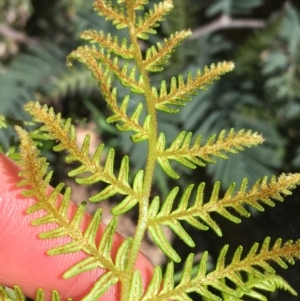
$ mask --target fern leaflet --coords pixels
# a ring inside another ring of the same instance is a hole
[[[215,212],[235,223],[241,222],[241,219],[228,209],[234,209],[235,212],[244,217],[249,217],[250,213],[245,205],[249,205],[262,212],[264,208],[259,202],[269,206],[276,206],[272,200],[283,201],[282,195],[287,195],[292,194],[290,190],[300,184],[300,174],[283,174],[277,179],[273,176],[269,182],[267,177],[257,181],[252,188],[246,191],[247,185],[246,179],[237,193],[234,193],[235,184],[233,183],[228,189],[223,198],[219,198],[220,182],[215,183],[210,199],[207,203],[203,204],[205,183],[201,183],[197,189],[195,200],[193,205],[189,207],[190,198],[194,185],[189,185],[185,190],[176,209],[172,210],[177,195],[179,191],[178,187],[173,188],[164,201],[160,209],[159,197],[154,198],[149,208],[148,223],[148,229],[154,241],[169,258],[176,262],[180,262],[180,257],[170,244],[167,239],[161,227],[163,225],[170,227],[188,246],[193,247],[195,243],[179,222],[183,221],[200,230],[207,230],[211,228],[215,231],[217,235],[222,236],[222,232],[219,226],[211,217],[211,213]]]
[[[73,177],[85,174],[85,177],[75,178],[78,183],[87,185],[101,181],[109,184],[105,189],[90,198],[93,202],[103,200],[118,193],[128,196],[113,210],[120,214],[132,208],[141,198],[141,190],[137,189],[138,183],[143,177],[142,170],[135,175],[132,188],[128,181],[129,167],[129,161],[127,156],[123,157],[118,177],[114,175],[114,150],[110,149],[107,156],[106,161],[103,167],[99,164],[101,159],[104,148],[103,144],[99,145],[92,158],[88,158],[90,138],[87,134],[84,140],[82,147],[78,149],[76,141],[75,131],[70,119],[63,121],[60,114],[55,115],[53,109],[30,102],[24,108],[34,117],[36,121],[45,124],[40,128],[47,138],[59,142],[54,148],[55,151],[61,151],[65,150],[70,154],[66,157],[66,161],[70,163],[76,161],[80,162],[81,165],[69,172],[69,176]]]
[[[286,261],[291,264],[294,264],[294,258],[299,258],[300,256],[297,250],[299,248],[300,240],[294,241],[288,241],[283,245],[281,239],[277,239],[271,249],[270,246],[270,238],[266,238],[261,247],[260,251],[258,251],[259,244],[255,243],[246,256],[242,260],[241,256],[243,248],[240,245],[235,252],[232,261],[228,264],[224,263],[228,249],[228,245],[224,246],[220,253],[216,267],[214,271],[207,273],[207,268],[208,252],[204,253],[200,261],[198,271],[195,277],[191,278],[191,269],[193,262],[193,254],[189,255],[185,262],[180,283],[175,286],[173,280],[174,265],[172,261],[167,265],[165,274],[163,280],[161,270],[158,266],[154,273],[150,285],[141,301],[156,300],[191,300],[187,293],[195,292],[201,296],[206,300],[214,301],[231,300],[239,300],[243,296],[249,294],[255,295],[251,290],[253,286],[260,287],[264,287],[270,278],[269,274],[274,274],[274,270],[269,263],[271,261],[276,263],[283,268],[287,267]],[[258,282],[254,285],[251,281],[244,281],[241,276],[241,272],[245,273],[250,277],[255,276]],[[285,283],[278,278],[272,282],[277,284],[274,286],[290,289]],[[225,295],[229,295],[227,299],[223,299],[215,294],[215,289]],[[230,284],[226,283],[225,279],[231,280]],[[158,288],[158,283],[162,283],[162,287]],[[232,288],[232,282],[236,287],[236,289]],[[269,273],[265,275],[264,271]]]
[[[169,113],[177,113],[179,110],[171,107],[170,109],[169,105],[178,106],[184,106],[187,102],[191,100],[192,96],[197,94],[197,90],[206,90],[207,85],[212,84],[212,81],[220,78],[220,76],[228,72],[233,70],[234,66],[233,62],[222,62],[224,63],[213,64],[209,67],[205,67],[203,75],[199,69],[194,79],[192,73],[189,73],[186,83],[184,81],[183,76],[174,77],[171,79],[170,90],[168,93],[167,89],[167,85],[166,81],[162,81],[160,89],[160,93],[158,93],[157,89],[153,87],[153,94],[156,99],[156,109]]]
[[[225,159],[229,158],[222,152],[238,153],[240,151],[244,150],[244,147],[252,147],[262,143],[263,139],[261,135],[247,131],[241,130],[237,132],[231,129],[226,137],[226,131],[223,129],[216,140],[216,135],[211,136],[205,145],[201,146],[201,135],[197,136],[191,148],[190,146],[192,133],[181,132],[173,142],[169,148],[165,150],[165,136],[162,132],[159,137],[157,146],[158,158],[158,162],[165,172],[171,177],[177,179],[179,176],[170,165],[169,160],[174,160],[189,168],[194,169],[198,166],[205,166],[205,162],[214,163],[216,162],[211,159],[211,155]]]

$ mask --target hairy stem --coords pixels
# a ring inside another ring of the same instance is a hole
[[[140,46],[135,31],[135,12],[127,1],[128,21],[130,22],[129,29],[130,38],[134,48],[134,55],[136,64],[140,74],[143,76],[144,84],[144,93],[146,101],[148,113],[151,117],[150,122],[150,130],[148,142],[148,152],[143,183],[143,189],[142,196],[139,202],[139,214],[136,232],[133,239],[133,243],[129,254],[127,266],[125,272],[127,276],[122,284],[122,301],[126,301],[129,300],[129,289],[134,270],[134,267],[147,226],[147,219],[150,195],[157,156],[156,154],[157,134],[157,120],[155,104],[152,95],[152,91],[150,81],[147,72],[143,66],[143,59]]]

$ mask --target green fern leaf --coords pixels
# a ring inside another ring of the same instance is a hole
[[[45,300],[44,295],[44,293],[42,289],[38,289],[37,291],[35,300],[38,301],[44,301]]]
[[[52,300],[55,301],[60,301],[61,300],[59,295],[57,291],[53,291],[52,294]]]
[[[169,163],[170,160],[174,160],[190,169],[194,169],[198,166],[205,166],[206,162],[215,163],[211,158],[211,155],[225,159],[229,158],[223,152],[237,153],[240,151],[244,150],[244,147],[253,147],[263,142],[263,138],[259,135],[250,131],[241,130],[237,132],[231,129],[226,138],[225,131],[221,131],[221,132],[216,140],[216,134],[211,136],[205,145],[201,146],[201,135],[197,136],[192,146],[190,148],[192,133],[181,132],[174,141],[169,148],[165,149],[165,135],[162,133],[160,134],[157,146],[158,156],[158,162],[163,169],[170,177],[177,178],[180,176],[174,171]]]
[[[130,123],[128,122],[125,123],[121,125],[117,125],[117,128],[121,131],[129,131],[133,130],[137,131],[137,129],[131,125],[135,125],[139,124],[139,118],[143,110],[143,104],[141,103],[140,102],[134,111],[130,119]],[[113,119],[113,118],[108,118],[109,122],[115,121]],[[141,131],[140,127],[138,130],[139,131]]]
[[[156,295],[153,294],[151,298],[150,297],[144,300],[167,300],[169,299],[189,301],[192,300],[188,297],[188,293],[193,291],[203,296],[208,297],[212,300],[221,301],[221,299],[216,295],[215,295],[206,288],[206,285],[199,285],[199,279],[197,279],[198,283],[197,288],[193,287],[191,291],[187,287],[191,288],[191,284],[197,280],[190,279],[190,269],[192,264],[193,258],[193,254],[190,254],[186,261],[183,275],[179,284],[174,287],[173,275],[174,271],[174,267],[172,262],[168,263],[164,277],[163,282],[163,286],[161,290],[156,293]],[[206,265],[207,257],[205,253],[201,260],[199,270],[201,271],[197,274],[205,278],[206,272]],[[153,278],[160,276],[161,272],[158,271],[154,274]],[[201,279],[201,283],[203,284],[203,279]],[[153,280],[152,278],[151,282],[151,284]]]
[[[99,254],[103,255],[107,260],[111,260],[111,256],[110,252],[112,247],[113,236],[115,232],[117,224],[117,218],[114,217],[110,222],[106,228],[101,238],[100,243],[98,247]]]
[[[159,72],[163,70],[163,66],[167,63],[175,47],[179,45],[182,41],[188,37],[191,33],[190,31],[180,31],[182,32],[177,32],[173,35],[171,35],[169,39],[165,39],[165,43],[163,46],[159,43],[158,42],[157,47],[153,46],[149,48],[146,52],[146,57],[143,63],[144,67],[147,71],[154,72]],[[157,93],[155,89],[152,92]]]
[[[50,97],[53,99],[64,99],[67,97],[76,95],[89,96],[94,93],[98,92],[98,86],[88,70],[82,67],[78,68],[73,68],[72,72],[69,70],[63,70],[58,77],[56,77],[53,81],[50,93]]]
[[[276,177],[272,177],[270,182],[267,185],[267,178],[264,178],[263,182],[259,179],[247,193],[246,188],[247,181],[243,181],[240,191],[233,195],[235,185],[231,185],[222,199],[218,197],[220,185],[218,182],[215,184],[211,198],[208,203],[203,205],[201,211],[204,212],[206,206],[210,207],[209,211],[211,212],[215,211],[231,221],[237,223],[241,220],[226,209],[228,208],[232,208],[242,216],[249,217],[250,214],[243,205],[249,205],[263,212],[264,208],[259,202],[260,201],[266,205],[273,206],[276,204],[271,200],[283,201],[281,194],[286,195],[291,194],[290,189],[293,189],[300,179],[300,175],[297,174],[289,175],[282,174],[277,180]],[[219,209],[212,209],[215,205]],[[200,197],[200,205],[202,201]]]
[[[138,106],[133,114],[131,118],[128,117],[126,112],[130,100],[130,96],[128,95],[124,97],[124,98],[120,107],[118,106],[116,101],[116,97],[114,97],[114,102],[109,104],[109,106],[113,113],[114,114],[107,118],[107,122],[110,123],[116,122],[120,122],[123,124],[117,124],[117,128],[121,131],[133,131],[137,133],[132,136],[132,141],[139,142],[148,138],[149,132],[149,120],[150,116],[149,115],[145,118],[143,127],[140,125],[138,121],[143,108],[141,102]]]
[[[191,252],[187,258],[183,267],[181,278],[180,283],[179,281],[179,286],[182,286],[190,282],[191,280],[191,272],[193,264],[194,255]]]
[[[99,263],[96,259],[92,257],[88,257],[88,258],[82,260],[71,268],[66,271],[63,276],[65,280],[73,277],[81,273],[85,272],[99,268]]]
[[[148,34],[156,34],[156,30],[152,29],[155,28],[159,26],[159,22],[163,20],[166,14],[167,14],[171,11],[173,7],[172,0],[164,0],[158,4],[154,4],[154,8],[149,10],[150,11],[143,16],[144,17],[139,17],[135,25],[136,30],[135,34],[138,38],[143,39],[147,39],[149,38]]]
[[[117,269],[124,271],[127,263],[128,261],[128,256],[130,248],[132,244],[132,238],[129,238],[125,240],[124,241],[120,246],[118,249],[116,256],[115,263]]]
[[[257,289],[270,292],[273,292],[278,289],[282,289],[290,293],[295,296],[297,296],[296,292],[283,278],[277,275],[273,274],[265,274],[263,279],[260,278],[258,279],[248,274],[248,279],[245,283],[247,288],[247,292],[242,291],[241,288],[237,288],[237,291],[242,293],[243,295],[248,296],[254,299],[262,301],[269,301],[261,292],[257,291]],[[233,297],[226,294],[223,294],[224,301],[238,301],[243,299]]]
[[[98,208],[86,227],[82,227],[85,217],[86,202],[82,202],[71,216],[70,189],[61,184],[49,190],[48,186],[52,177],[45,159],[41,158],[34,142],[22,128],[16,127],[21,143],[21,185],[25,196],[33,197],[37,201],[26,210],[28,214],[43,210],[43,215],[34,219],[31,225],[36,226],[52,224],[56,226],[38,235],[43,239],[69,238],[67,243],[59,243],[46,252],[50,255],[83,252],[85,257],[63,273],[64,278],[74,277],[81,273],[99,269],[103,272],[83,300],[96,301],[112,286],[118,283],[121,288],[122,300],[135,300],[148,301],[170,300],[191,301],[189,294],[196,293],[205,300],[221,301],[240,300],[246,296],[264,300],[259,290],[273,291],[280,288],[296,293],[283,279],[274,276],[276,265],[285,268],[299,259],[300,240],[283,242],[279,239],[271,246],[267,237],[260,246],[256,242],[245,256],[241,245],[236,249],[232,258],[228,260],[229,245],[225,245],[220,252],[214,269],[208,272],[208,253],[204,252],[198,266],[198,272],[194,273],[194,255],[190,254],[185,260],[180,279],[176,285],[174,279],[174,262],[180,262],[181,258],[166,236],[163,227],[167,226],[191,248],[196,244],[182,225],[185,221],[200,231],[212,228],[219,237],[223,234],[212,213],[217,213],[235,223],[239,223],[242,217],[250,217],[249,206],[261,211],[267,206],[275,206],[276,201],[283,201],[283,196],[291,194],[291,190],[300,184],[300,174],[284,174],[278,177],[259,179],[249,190],[245,179],[237,191],[233,182],[220,197],[220,182],[215,183],[208,201],[204,201],[204,183],[199,184],[194,195],[194,185],[187,185],[178,201],[179,187],[173,188],[161,202],[152,187],[157,162],[167,174],[176,180],[179,176],[171,164],[175,161],[190,169],[215,162],[213,157],[227,159],[227,153],[237,153],[263,142],[263,137],[251,131],[221,131],[219,135],[213,135],[202,146],[200,134],[193,139],[192,133],[182,132],[166,147],[167,130],[159,134],[158,130],[161,126],[157,110],[176,114],[181,106],[185,106],[199,90],[204,90],[222,75],[232,70],[235,65],[231,62],[225,62],[198,70],[196,74],[188,73],[186,80],[181,74],[172,78],[169,86],[164,79],[158,88],[152,86],[149,73],[162,71],[176,47],[189,35],[189,31],[176,32],[162,43],[142,50],[139,39],[149,39],[149,34],[156,34],[156,28],[173,7],[172,0],[163,0],[152,6],[147,13],[137,12],[150,3],[146,0],[95,0],[94,9],[118,29],[128,28],[128,39],[120,41],[116,35],[86,30],[81,37],[93,45],[79,47],[69,55],[67,63],[71,66],[74,60],[79,61],[89,69],[100,88],[111,114],[106,121],[116,124],[116,128],[121,131],[131,132],[132,142],[148,141],[147,161],[144,168],[139,170],[133,178],[129,175],[129,159],[126,155],[121,161],[119,171],[115,167],[115,150],[111,148],[106,152],[104,144],[99,145],[94,154],[90,155],[91,136],[86,135],[81,146],[77,146],[75,129],[70,119],[63,119],[61,114],[55,114],[52,108],[31,102],[24,107],[41,126],[38,132],[45,139],[55,141],[54,152],[67,151],[66,163],[76,162],[78,166],[69,173],[80,185],[89,185],[100,182],[104,183],[104,189],[89,199],[94,202],[104,200],[117,194],[123,198],[112,210],[114,216],[106,227],[100,227],[102,211]],[[136,268],[140,246],[147,230],[157,245],[170,259],[163,276],[161,267],[155,267],[149,286],[144,289],[143,272]],[[125,239],[116,252],[112,252],[118,216],[137,205],[139,209],[136,233],[133,238]],[[131,109],[131,93],[140,95],[136,99],[145,98]],[[113,82],[115,78],[126,88],[113,88]],[[38,290],[36,300],[44,300],[44,291]],[[6,292],[0,286],[0,298],[8,299]],[[15,288],[19,300],[25,299],[21,291]],[[206,127],[216,120],[216,113],[206,123]],[[54,291],[51,299],[60,300],[59,294]],[[120,103],[118,94],[126,95]],[[214,11],[223,5],[212,5]],[[5,124],[0,115],[0,127]],[[99,230],[102,235],[98,243]],[[205,113],[208,107],[204,104]],[[244,5],[236,5],[239,9]]]
[[[107,20],[112,20],[113,24],[119,29],[124,28],[128,26],[128,22],[124,13],[124,12],[123,8],[119,6],[116,8],[114,8],[109,0],[98,0],[94,2],[94,6],[95,10]]]
[[[143,293],[143,289],[142,276],[140,271],[139,270],[135,270],[133,274],[133,277],[131,282],[129,295],[131,300],[140,300],[141,297]]]
[[[184,106],[187,102],[191,100],[191,96],[196,95],[198,90],[206,90],[207,86],[208,85],[212,84],[213,80],[217,80],[222,75],[233,70],[234,66],[233,62],[224,62],[216,65],[212,64],[210,68],[206,67],[203,74],[199,69],[197,75],[193,78],[192,74],[189,73],[186,84],[181,74],[177,79],[174,76],[171,80],[170,89],[169,94],[166,90],[166,82],[162,81],[159,96],[157,90],[153,88],[153,93],[156,98],[156,109],[169,113],[177,113],[178,109],[169,108],[169,105],[176,106]]]
[[[187,258],[180,283],[176,286],[167,290],[163,288],[156,296],[153,296],[151,300],[170,299],[185,298],[187,293],[192,291],[197,293],[208,300],[222,301],[223,300],[212,292],[211,287],[229,296],[224,300],[239,300],[244,295],[253,295],[252,287],[249,281],[244,281],[240,274],[242,272],[246,272],[251,277],[255,277],[256,282],[255,285],[256,288],[266,286],[268,274],[264,274],[263,271],[274,274],[274,270],[269,264],[270,260],[282,266],[282,261],[287,261],[291,264],[294,264],[294,258],[299,258],[300,256],[297,250],[300,244],[300,240],[295,242],[289,241],[282,245],[280,238],[276,241],[272,248],[269,247],[270,238],[267,238],[263,243],[259,252],[258,249],[258,244],[254,244],[246,256],[242,260],[240,257],[243,247],[239,247],[235,254],[234,258],[231,263],[226,264],[225,258],[229,247],[225,246],[220,253],[215,270],[207,274],[206,267],[208,256],[206,251],[200,260],[198,274],[192,279],[190,274],[192,265],[193,256],[192,254]],[[225,278],[232,280],[239,279],[233,282],[237,287],[237,289],[232,288],[232,285],[226,284]],[[272,283],[278,282],[283,287],[290,288],[285,283],[277,279]],[[164,276],[172,279],[172,273],[168,272]]]
[[[14,286],[14,290],[16,298],[16,301],[25,301],[25,297],[19,286]],[[58,295],[57,291],[56,294]],[[58,299],[59,301],[59,298]]]
[[[94,285],[90,292],[83,298],[82,297],[82,301],[91,301],[98,300],[110,287],[118,282],[118,277],[114,276],[112,272],[107,272],[99,278]]]
[[[175,187],[168,195],[163,204],[161,209],[159,213],[157,213],[159,208],[159,201],[158,197],[153,200],[149,209],[149,218],[148,222],[149,226],[148,228],[154,240],[153,235],[160,237],[161,242],[159,246],[165,253],[164,249],[166,245],[169,245],[168,251],[171,247],[167,240],[164,236],[162,229],[157,225],[164,225],[170,227],[185,243],[191,247],[195,245],[192,239],[184,229],[176,218],[181,219],[177,215],[176,217],[172,216],[171,212],[173,205],[175,199],[180,188]],[[193,186],[191,185],[187,190],[185,194],[182,198],[183,202],[187,201],[190,193]],[[195,220],[194,223],[201,227],[201,226],[205,229],[207,228],[202,225]],[[185,210],[185,206],[181,205],[180,209]],[[173,257],[172,260],[175,261]]]
[[[135,198],[128,196],[123,200],[122,200],[118,205],[114,207],[111,211],[114,215],[120,215],[128,211],[134,207],[138,202],[139,201]]]
[[[131,136],[131,141],[135,143],[143,141],[149,138],[149,135],[151,123],[151,116],[149,115],[147,115],[144,121],[143,126],[143,130]]]
[[[164,276],[163,281],[163,286],[161,290],[162,295],[168,291],[172,290],[174,287],[174,277],[173,279],[174,271],[174,264],[173,262],[169,262],[166,267]]]
[[[107,187],[100,192],[93,196],[88,199],[92,202],[96,202],[101,201],[107,199],[116,194],[120,192],[114,185],[108,185]]]
[[[156,244],[169,258],[175,262],[179,262],[182,260],[181,259],[177,252],[173,249],[171,245],[168,241],[161,227],[156,225],[157,226],[150,226],[148,229],[149,232],[153,240]]]
[[[77,60],[86,66],[92,73],[94,77],[98,83],[102,93],[105,97],[107,101],[111,98],[110,96],[111,82],[111,78],[110,74],[113,73],[121,82],[125,87],[129,87],[133,93],[144,94],[143,81],[143,77],[140,75],[136,81],[136,67],[132,67],[128,75],[128,68],[126,63],[121,70],[119,67],[119,61],[116,56],[113,60],[110,53],[105,54],[103,50],[99,50],[94,47],[80,46],[68,56],[68,66],[72,66],[72,61]]]
[[[162,274],[162,272],[161,267],[157,266],[154,269],[151,281],[148,286],[146,292],[141,300],[142,301],[151,300],[152,297],[156,295],[157,295],[161,288]]]
[[[47,186],[51,178],[46,173],[45,167],[43,159],[39,158],[39,154],[28,135],[25,131],[17,127],[16,129],[20,137],[22,153],[22,169],[21,174],[29,176],[21,183],[28,187],[28,182],[31,183],[29,187],[30,194],[37,199],[37,203],[28,208],[28,214],[43,209],[50,218],[37,218],[33,223],[35,226],[47,223],[56,223],[57,227],[46,232],[41,233],[40,238],[49,239],[66,236],[71,237],[71,242],[57,246],[49,250],[47,254],[52,255],[82,251],[86,253],[90,259],[83,259],[83,261],[78,263],[65,272],[64,277],[71,277],[87,270],[100,267],[110,270],[103,278],[110,279],[111,283],[106,283],[105,287],[113,285],[118,278],[116,268],[112,261],[110,252],[112,245],[112,238],[115,232],[116,224],[116,219],[113,219],[106,228],[104,232],[97,248],[95,244],[96,232],[99,227],[101,216],[101,211],[99,210],[92,219],[84,233],[82,233],[81,226],[86,206],[85,202],[80,205],[71,220],[67,215],[70,199],[70,189],[68,189],[61,202],[57,204],[57,200],[63,187],[60,183],[49,195]],[[46,178],[44,183],[43,181],[44,176]],[[99,282],[104,281],[100,278]]]
[[[111,255],[110,253],[112,245],[112,239],[116,228],[117,222],[116,218],[113,218],[105,229],[100,241],[98,248],[99,253],[105,257],[109,261],[112,263]],[[64,278],[70,278],[80,273],[101,267],[102,268],[106,267],[99,263],[98,258],[89,257],[84,259],[76,264],[71,268],[67,270],[64,274]],[[101,217],[102,212],[98,209],[98,213],[96,213],[88,227],[83,236],[88,239],[87,240],[91,241],[91,245],[96,246],[95,243],[96,233],[99,228]],[[88,253],[88,250],[82,249]],[[64,251],[64,249],[61,250]]]
[[[79,150],[76,143],[76,137],[75,132],[70,120],[62,121],[60,114],[55,115],[52,108],[50,109],[46,106],[41,106],[40,104],[31,102],[26,105],[26,109],[30,114],[34,116],[35,120],[44,124],[41,129],[49,139],[59,141],[59,142],[54,148],[55,151],[67,150],[69,154],[65,157],[68,163],[76,161],[80,162],[82,165],[69,172],[69,176],[73,177],[88,173],[89,175],[82,178],[75,178],[78,183],[87,185],[101,181],[109,184],[106,189],[89,199],[94,202],[102,200],[117,193],[123,194],[129,196],[131,206],[134,206],[140,198],[137,192],[134,191],[126,180],[128,178],[129,164],[127,156],[121,165],[122,170],[118,171],[122,178],[114,176],[113,161],[114,163],[114,151],[112,148],[108,153],[104,167],[99,165],[104,148],[104,145],[100,145],[96,150],[91,160],[88,156],[90,139],[88,135],[85,138],[81,149]],[[39,171],[39,173],[44,172],[45,167]],[[140,172],[138,177],[141,181]]]
[[[114,37],[110,34],[105,35],[103,31],[97,32],[98,31],[87,30],[82,33],[80,37],[82,39],[98,45],[102,48],[106,48],[110,52],[122,57],[126,59],[132,59],[133,57],[133,51],[132,46],[131,44],[128,48],[127,44],[127,40],[124,38],[121,43],[121,46],[118,41],[118,36],[114,36]]]
[[[265,205],[274,206],[274,202],[271,199],[282,201],[282,194],[290,194],[290,190],[286,187],[294,188],[300,180],[300,175],[289,175],[291,176],[282,175],[276,180],[274,176],[268,185],[264,179],[262,185],[260,180],[246,193],[246,181],[244,181],[238,193],[234,197],[233,194],[235,185],[231,185],[226,192],[223,198],[219,198],[220,182],[215,183],[211,196],[208,202],[203,205],[203,197],[205,184],[201,183],[198,187],[194,203],[192,206],[188,207],[193,185],[187,187],[182,196],[177,209],[172,210],[173,204],[179,190],[178,187],[173,188],[164,201],[159,211],[159,197],[153,199],[148,211],[148,228],[151,235],[154,240],[166,255],[172,250],[172,258],[175,262],[179,260],[177,254],[170,244],[167,240],[161,227],[163,225],[170,227],[186,244],[192,247],[194,246],[194,242],[185,230],[181,226],[180,221],[185,221],[194,227],[200,230],[207,230],[209,226],[215,231],[217,235],[221,236],[222,232],[219,226],[211,217],[211,212],[217,212],[232,222],[238,223],[242,220],[227,209],[232,208],[238,213],[245,217],[249,217],[250,214],[243,205],[247,204],[257,208],[264,209],[258,202],[260,199]],[[232,282],[240,282],[240,280],[233,275]],[[240,253],[235,254],[234,260],[239,259]]]

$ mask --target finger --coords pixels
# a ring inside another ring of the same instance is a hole
[[[33,198],[26,198],[21,195],[22,190],[15,185],[20,180],[18,176],[19,169],[11,160],[0,154],[0,173],[1,177],[0,188],[0,284],[10,287],[14,285],[19,285],[24,293],[29,297],[34,298],[37,288],[44,288],[46,299],[49,299],[52,289],[57,290],[63,300],[69,297],[75,300],[81,300],[91,289],[94,283],[106,270],[99,269],[83,273],[69,279],[63,279],[63,275],[66,270],[87,256],[84,252],[79,252],[53,256],[49,256],[46,252],[50,249],[56,246],[61,245],[70,241],[69,237],[62,237],[58,239],[49,239],[43,240],[38,237],[39,233],[56,227],[51,224],[34,227],[30,224],[34,219],[45,214],[42,210],[32,214],[27,214],[26,209],[37,201]],[[149,261],[140,253],[137,262],[136,267],[142,271],[144,285],[147,285],[151,276],[153,268]],[[115,301],[120,300],[120,284],[110,288],[99,300],[106,301]],[[114,238],[112,253],[115,254],[119,246],[124,239],[121,235],[116,234]],[[83,223],[83,228],[87,227],[92,217],[86,212]],[[69,214],[72,215],[76,210],[77,206],[71,202]],[[102,223],[97,234],[98,241],[105,227]]]

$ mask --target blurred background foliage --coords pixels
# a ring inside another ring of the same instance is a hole
[[[216,160],[217,164],[209,165],[207,169],[197,168],[194,173],[175,165],[181,174],[180,185],[184,187],[191,182],[199,182],[204,180],[211,183],[219,179],[224,190],[233,181],[239,185],[243,177],[247,177],[250,185],[263,176],[299,170],[300,162],[300,2],[279,0],[173,0],[175,8],[167,19],[158,30],[158,34],[141,44],[144,50],[151,44],[161,41],[176,30],[191,28],[194,34],[177,49],[164,72],[151,75],[153,84],[158,86],[162,79],[168,80],[179,73],[185,75],[190,71],[195,72],[199,68],[224,60],[233,60],[237,69],[195,96],[193,101],[175,115],[160,114],[160,130],[165,132],[167,139],[172,141],[180,129],[203,135],[203,143],[214,133],[218,133],[223,129],[251,129],[263,134],[266,140],[263,146],[243,152],[238,155],[229,155],[229,160]],[[79,124],[92,122],[97,126],[93,128],[100,140],[104,140],[107,145],[117,148],[120,154],[130,152],[132,169],[140,169],[145,160],[146,143],[132,145],[128,134],[121,134],[105,123],[108,113],[106,105],[102,100],[96,83],[88,71],[78,64],[71,70],[67,70],[65,58],[70,52],[83,43],[79,38],[80,33],[86,29],[101,30],[123,36],[123,31],[119,32],[109,23],[98,17],[92,7],[93,0],[0,0],[0,128],[5,126],[5,115],[18,121],[27,119],[21,105],[30,100],[38,100],[53,106],[65,116],[71,117]],[[154,191],[164,196],[172,185],[159,168],[156,175]],[[7,152],[13,131],[9,128],[0,131],[0,141],[2,150]],[[141,101],[139,96],[132,96],[132,110],[138,101]],[[120,97],[128,91],[116,82],[120,90]],[[151,0],[149,6],[158,1]]]

